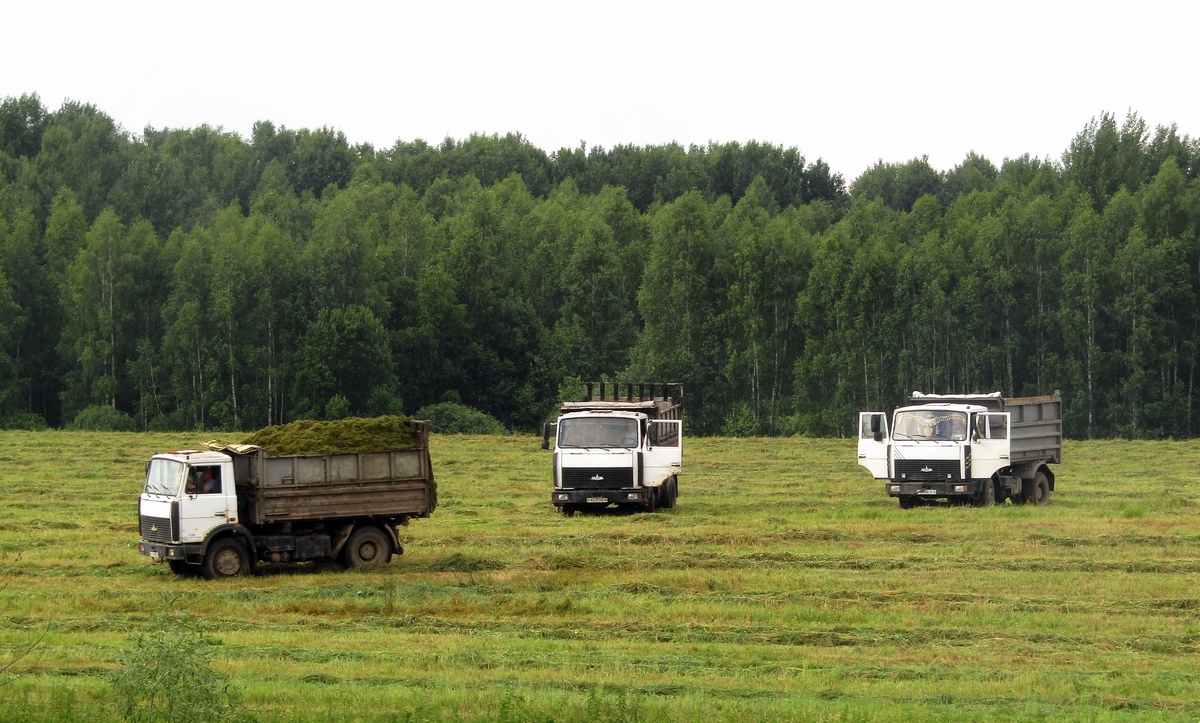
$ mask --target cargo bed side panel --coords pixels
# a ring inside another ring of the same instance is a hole
[[[1015,464],[1026,462],[1044,461],[1054,463],[1060,463],[1062,454],[1062,427],[1061,400],[1056,398],[1039,397],[1010,400],[1006,408],[1010,412],[1012,421],[1011,440],[1011,461]]]
[[[322,455],[269,457],[259,451],[251,463],[253,523],[260,524],[288,521],[368,517],[425,516],[432,512],[435,501],[430,460],[427,447],[400,451]]]
[[[261,489],[257,507],[259,524],[286,521],[367,517],[421,516],[431,511],[431,489],[424,480],[416,481],[354,483],[291,488],[281,487]]]

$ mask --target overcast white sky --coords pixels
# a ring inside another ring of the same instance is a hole
[[[1100,113],[1135,111],[1152,126],[1177,124],[1182,135],[1200,136],[1196,44],[1200,2],[1014,0],[1007,2],[874,1],[774,2],[731,0],[724,2],[464,2],[269,2],[214,0],[203,2],[34,2],[0,0],[5,29],[0,47],[0,98],[35,92],[51,111],[68,99],[92,103],[129,131],[208,124],[249,137],[253,123],[263,119],[290,128],[334,127],[351,140],[388,148],[396,142],[517,131],[550,153],[562,147],[760,141],[797,148],[810,161],[821,158],[850,182],[876,161],[903,162],[926,154],[937,169],[949,170],[973,150],[996,163],[1025,153],[1058,161],[1072,138]]]

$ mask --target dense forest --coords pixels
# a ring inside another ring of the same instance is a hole
[[[385,149],[353,144],[335,129],[293,130],[260,121],[249,139],[208,126],[129,133],[94,106],[72,102],[50,112],[35,94],[0,101],[0,427],[85,426],[88,419],[123,420],[129,428],[246,430],[297,419],[407,412],[446,402],[490,414],[511,429],[534,429],[553,410],[563,390],[582,378],[683,382],[692,434],[852,434],[859,410],[892,408],[911,391],[995,391],[1020,395],[1063,391],[1068,436],[1195,437],[1200,351],[1200,142],[1169,128],[1105,114],[1082,126],[1058,160],[1018,157],[996,164],[973,153],[944,173],[922,159],[874,165],[849,185],[821,161],[769,143],[595,147],[543,152],[518,134],[407,142]]]

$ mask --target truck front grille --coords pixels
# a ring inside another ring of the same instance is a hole
[[[633,474],[631,468],[563,468],[562,473],[562,487],[570,489],[608,489],[629,488],[633,486]]]
[[[913,481],[956,481],[962,478],[959,460],[895,460],[895,476],[896,480]]]
[[[174,537],[170,519],[157,517],[140,516],[140,530],[142,538],[147,541],[156,542],[169,543],[173,542]]]

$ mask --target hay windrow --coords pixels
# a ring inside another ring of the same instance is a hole
[[[250,435],[243,442],[259,446],[271,456],[332,454],[389,451],[414,448],[418,442],[409,417],[393,415],[370,418],[351,418],[327,422],[303,420],[283,425],[269,426]]]

